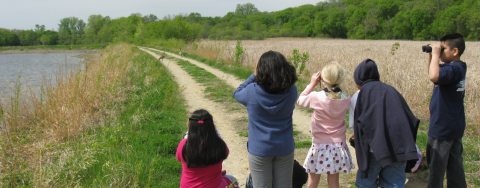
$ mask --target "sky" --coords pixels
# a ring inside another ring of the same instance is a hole
[[[255,2],[240,0],[78,0],[74,1],[70,0],[0,0],[0,28],[25,30],[30,29],[35,29],[35,24],[44,25],[46,30],[57,30],[61,19],[68,17],[77,17],[87,23],[89,15],[98,14],[105,16],[109,16],[113,19],[121,17],[127,17],[133,13],[139,13],[143,15],[155,14],[160,20],[166,15],[189,14],[192,12],[197,12],[204,16],[209,16],[213,17],[218,16],[223,17],[229,12],[234,12],[237,4],[253,3],[259,11],[267,11],[269,12],[282,10],[291,7],[297,7],[301,5],[308,4],[315,5],[322,0],[264,0]]]

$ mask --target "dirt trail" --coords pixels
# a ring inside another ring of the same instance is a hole
[[[174,60],[164,59],[162,62],[172,73],[175,77],[176,82],[181,86],[185,87],[182,94],[185,99],[188,106],[188,110],[191,112],[199,108],[203,108],[211,112],[216,122],[217,128],[229,147],[230,151],[230,156],[224,161],[223,166],[227,173],[235,176],[239,181],[240,186],[244,187],[246,177],[249,172],[248,161],[248,154],[246,146],[247,141],[247,137],[240,137],[235,129],[235,123],[248,117],[246,110],[241,110],[229,111],[229,107],[205,98],[202,92],[197,91],[204,91],[205,87],[195,83],[194,79],[178,65]],[[188,61],[193,64],[206,70],[225,82],[233,88],[237,88],[245,80],[240,80],[235,76],[209,66],[195,60],[189,59],[173,53],[165,52],[169,56]],[[295,130],[300,132],[305,135],[311,136],[309,132],[311,120],[311,114],[296,108],[293,115],[293,123],[296,124]],[[349,182],[355,181],[355,175],[358,167],[348,175],[340,176],[341,185],[345,185]],[[295,158],[302,164],[308,149],[295,149]],[[151,48],[139,47],[156,58],[161,57],[152,51],[164,52],[163,51]],[[423,187],[423,183],[415,181],[413,177],[406,187]],[[350,151],[356,165],[355,149],[349,146]],[[348,137],[353,133],[349,133]]]

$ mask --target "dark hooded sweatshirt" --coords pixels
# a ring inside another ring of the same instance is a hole
[[[383,167],[387,166],[395,162],[411,160],[413,162],[418,160],[415,143],[418,127],[420,121],[415,117],[401,94],[393,87],[378,80],[380,78],[377,67],[374,61],[367,59],[358,65],[354,74],[354,80],[361,88],[357,100],[354,116],[354,130],[356,155],[359,168],[361,172],[361,178],[367,178],[368,176],[370,151],[371,149],[375,157]]]
[[[293,152],[295,148],[293,136],[293,129],[292,116],[298,96],[298,92],[295,85],[284,91],[276,94],[271,94],[264,91],[261,86],[256,84],[255,80],[256,78],[253,73],[245,82],[240,85],[234,93],[234,96],[237,101],[246,106],[248,113],[249,120],[248,125],[248,150],[252,155],[263,157],[282,156],[287,155]]]

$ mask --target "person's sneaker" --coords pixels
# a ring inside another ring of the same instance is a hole
[[[253,183],[251,177],[251,175],[249,175],[248,177],[247,175],[245,188],[253,188]]]

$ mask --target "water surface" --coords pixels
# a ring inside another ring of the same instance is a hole
[[[45,54],[0,54],[0,97],[2,100],[13,95],[13,91],[18,80],[20,81],[22,90],[25,90],[30,87],[34,92],[39,93],[40,87],[44,83],[43,79],[45,78],[55,84],[55,75],[57,75],[60,70],[64,71],[76,71],[85,65],[80,63],[83,59],[81,58],[71,57],[81,53],[47,53]]]

